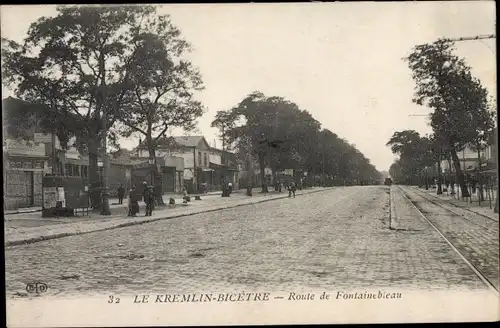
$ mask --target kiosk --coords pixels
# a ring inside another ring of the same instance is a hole
[[[80,177],[71,177],[46,175],[43,179],[42,185],[43,191],[43,196],[42,217],[46,217],[63,216],[67,217],[75,215],[76,210],[82,209],[84,211],[86,210],[88,215],[89,199],[88,188]]]

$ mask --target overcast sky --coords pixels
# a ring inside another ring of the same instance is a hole
[[[171,19],[195,49],[189,57],[202,73],[206,89],[197,96],[209,110],[199,121],[199,130],[213,146],[217,134],[210,124],[217,110],[231,108],[253,91],[258,90],[269,96],[282,96],[310,112],[323,126],[354,144],[380,170],[387,170],[395,157],[384,144],[396,130],[413,129],[423,134],[431,132],[426,117],[408,115],[429,113],[429,109],[412,104],[413,82],[407,64],[400,59],[409,54],[414,45],[435,41],[441,37],[459,37],[495,33],[495,5],[493,1],[449,2],[425,2],[262,4],[163,5],[159,13],[171,15]],[[495,40],[457,43],[457,53],[465,58],[475,74],[492,93],[496,92]],[[52,16],[57,13],[54,6],[1,6],[1,36],[20,42],[25,36],[30,24],[41,16]],[[130,149],[137,145],[137,140],[123,140],[123,146]],[[13,95],[7,89],[2,96]]]

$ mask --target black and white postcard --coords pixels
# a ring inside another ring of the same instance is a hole
[[[499,221],[495,3],[491,1],[405,1],[389,2],[67,5],[1,5],[4,244],[8,327],[136,326],[470,322],[499,321]]]

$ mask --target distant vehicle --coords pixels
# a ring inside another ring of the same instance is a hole
[[[392,185],[392,179],[390,178],[386,178],[384,182],[384,184],[388,186]]]

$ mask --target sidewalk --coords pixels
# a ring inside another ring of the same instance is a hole
[[[40,206],[36,206],[34,207],[20,208],[16,210],[5,210],[3,215],[23,214],[27,213],[40,212],[43,208]],[[167,201],[171,197],[175,199],[182,199],[181,193],[167,193],[163,195],[163,199]],[[122,206],[118,204],[118,198],[114,197],[110,197],[109,200],[110,206],[114,207]],[[206,196],[221,195],[223,191],[215,191],[211,192],[207,192],[206,194],[201,194],[201,196]],[[238,193],[247,191],[236,190],[232,193]]]
[[[420,188],[414,186],[413,188],[419,191],[430,195],[440,200],[445,201],[451,204],[456,207],[472,212],[479,215],[485,216],[494,220],[499,221],[499,214],[493,212],[493,209],[490,209],[488,200],[486,200],[479,205],[476,199],[471,202],[464,200],[458,200],[452,196],[445,193],[438,195],[436,193],[436,189],[432,189],[427,190]],[[492,200],[492,204],[494,207],[494,200]]]
[[[235,193],[230,197],[202,196],[200,201],[193,200],[187,205],[182,205],[182,198],[176,199],[176,205],[158,208],[151,217],[143,217],[145,205],[141,203],[141,211],[138,217],[127,217],[127,204],[112,206],[112,216],[103,216],[90,212],[89,216],[85,216],[66,218],[42,218],[40,213],[6,215],[4,219],[5,233],[5,247],[31,243],[68,236],[112,229],[185,216],[264,202],[288,197],[288,193],[271,192],[267,194],[260,193],[257,188],[251,197],[246,196],[244,192]],[[297,196],[332,189],[316,187],[297,191]]]

